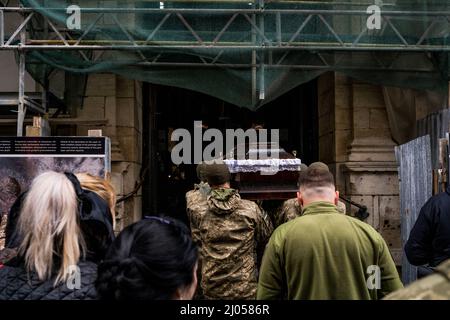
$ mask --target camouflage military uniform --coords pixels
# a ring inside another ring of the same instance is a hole
[[[338,212],[344,214],[346,214],[346,207],[345,203],[341,202],[343,201],[338,201],[337,208]]]
[[[292,220],[302,215],[302,208],[299,203],[297,198],[293,198],[285,201],[283,203],[277,211],[275,215],[274,220],[275,228],[282,224]],[[338,211],[343,214],[347,213],[346,212],[346,208],[343,202],[339,201],[337,207]]]
[[[199,256],[197,272],[198,283],[196,293],[194,297],[195,300],[203,299],[203,293],[200,285],[201,279],[202,253],[199,225],[203,216],[208,209],[207,204],[207,197],[210,192],[210,188],[208,184],[203,182],[199,182],[201,183],[195,185],[193,190],[186,193],[187,214],[190,225],[191,233],[193,241],[196,243],[199,249]]]
[[[201,245],[199,235],[199,225],[201,218],[207,209],[207,197],[210,191],[210,186],[206,183],[202,182],[195,185],[194,189],[186,193],[186,199],[187,215],[189,220],[193,241],[200,247]]]
[[[299,203],[297,198],[293,198],[285,201],[283,203],[277,211],[275,215],[274,220],[275,227],[277,227],[282,224],[292,220],[301,215],[302,209]]]
[[[265,245],[273,230],[269,217],[253,202],[241,199],[236,190],[232,189],[214,189],[208,197],[208,209],[203,218],[200,225],[200,233],[202,244],[203,259],[202,264],[202,276],[201,285],[205,298],[210,299],[256,299],[258,273],[257,268],[258,256],[262,255]]]
[[[450,260],[448,260],[436,268],[436,272],[411,284],[405,288],[396,291],[383,298],[389,300],[450,300]]]

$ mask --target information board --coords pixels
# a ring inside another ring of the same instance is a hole
[[[106,137],[0,137],[0,214],[2,215],[8,212],[17,195],[26,190],[29,186],[34,177],[46,171],[51,171],[63,172],[68,171],[74,173],[89,173],[96,176],[105,177],[111,172],[110,147],[110,139]]]

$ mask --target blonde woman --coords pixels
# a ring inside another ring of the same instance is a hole
[[[22,198],[22,203],[18,218],[16,231],[20,240],[18,255],[0,268],[0,300],[46,299],[57,300],[68,299],[77,300],[97,298],[94,286],[96,278],[98,260],[114,238],[112,230],[112,217],[107,203],[94,192],[83,190],[78,180],[72,173],[58,173],[49,171],[37,176],[33,181],[29,190]],[[100,253],[96,250],[102,249]]]
[[[110,182],[106,180],[88,173],[78,173],[74,175],[76,176],[80,182],[82,188],[94,192],[99,195],[102,199],[106,201],[109,207],[112,217],[114,230],[115,228],[115,224],[116,216],[115,212],[116,200],[116,194],[114,188]]]
[[[73,176],[74,183],[79,184],[82,190],[78,190],[78,193],[80,193],[81,197],[89,191],[98,195],[107,203],[111,215],[113,230],[115,227],[115,216],[116,194],[112,184],[106,180],[88,173],[78,173]],[[16,232],[17,222],[20,210],[20,207],[23,201],[23,195],[21,195],[16,203],[12,207],[5,234],[6,236],[6,242],[5,247],[12,249],[18,247],[21,240]]]

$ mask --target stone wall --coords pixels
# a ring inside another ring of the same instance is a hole
[[[400,264],[402,250],[401,246],[398,177],[394,151],[395,144],[392,140],[382,91],[380,87],[360,82],[335,73],[327,73],[320,77],[318,82],[319,102],[319,153],[320,159],[328,164],[336,176],[336,184],[339,191],[345,196],[356,202],[367,206],[370,214],[366,221],[382,234],[386,241],[397,264]],[[347,205],[348,214],[354,215],[358,209],[353,206]]]
[[[77,109],[76,120],[77,124],[77,135],[86,136],[89,129],[102,129],[104,135],[111,138],[112,146],[112,170],[111,177],[119,198],[134,191],[136,183],[139,179],[142,162],[142,85],[139,81],[130,80],[110,74],[92,74],[88,78],[83,107]],[[121,230],[127,225],[141,218],[141,207],[142,195],[140,189],[137,194],[117,205],[117,230]],[[83,124],[85,120],[93,120],[104,121],[105,125],[101,126],[97,125]]]

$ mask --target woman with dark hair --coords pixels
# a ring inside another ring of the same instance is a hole
[[[161,218],[152,216],[131,225],[124,229],[115,240],[108,251],[104,260],[98,267],[98,275],[96,285],[98,295],[100,299],[109,300],[188,300],[193,298],[197,283],[196,271],[198,257],[197,248],[191,239],[189,230],[183,223],[171,218]]]

